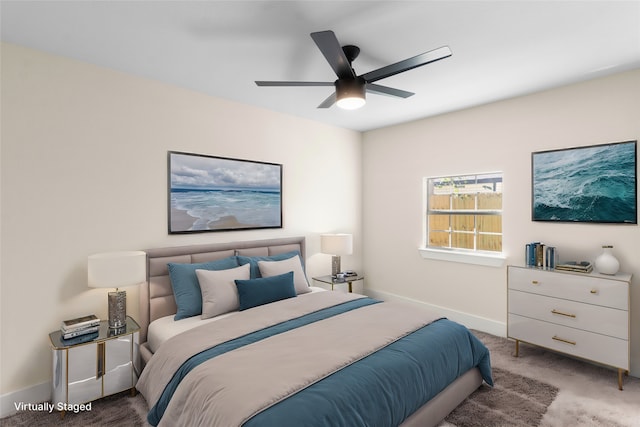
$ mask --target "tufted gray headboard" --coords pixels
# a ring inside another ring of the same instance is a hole
[[[176,313],[177,309],[170,281],[167,264],[171,262],[180,263],[192,263],[205,262],[224,258],[235,255],[254,256],[268,256],[298,250],[304,261],[305,257],[305,237],[289,237],[264,240],[245,241],[147,249],[147,282],[141,285],[139,295],[139,317],[138,322],[141,328],[140,334],[141,354],[145,362],[151,357],[151,353],[146,345],[148,326],[153,320]]]

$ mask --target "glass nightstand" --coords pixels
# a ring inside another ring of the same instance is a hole
[[[333,276],[329,275],[325,275],[327,276],[313,277],[313,281],[314,280],[331,285],[331,290],[334,290],[335,285],[347,283],[348,285],[348,292],[353,292],[353,288],[352,286],[353,282],[363,280],[365,276],[361,275],[351,276],[347,276],[343,279],[337,279]]]
[[[49,334],[53,361],[52,402],[64,417],[67,406],[87,403],[102,397],[130,389],[133,396],[135,392],[135,385],[140,371],[139,358],[139,337],[140,327],[133,318],[127,317],[125,326],[118,329],[110,329],[106,320],[100,322],[99,332],[66,340],[62,339],[60,329]]]

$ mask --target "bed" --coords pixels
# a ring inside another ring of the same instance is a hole
[[[153,249],[146,250],[148,281],[140,288],[140,351],[143,369],[137,387],[149,404],[148,422],[153,425],[282,426],[435,426],[483,382],[492,385],[489,351],[465,327],[422,309],[377,301],[361,295],[327,291],[310,287],[304,273],[305,237],[284,238]],[[185,293],[176,271],[195,269],[202,290],[201,299],[185,305]],[[211,296],[224,280],[237,286],[236,307],[226,306],[232,302],[221,294]],[[203,271],[202,265],[213,265],[214,272]],[[201,312],[188,312],[199,303]]]

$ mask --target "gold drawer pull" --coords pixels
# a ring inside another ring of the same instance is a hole
[[[571,314],[562,312],[555,309],[554,308],[551,312],[554,314],[560,315],[573,318],[576,318],[576,316],[575,314]]]
[[[576,343],[577,342],[564,339],[557,336],[553,336],[552,339],[558,341],[566,343],[572,345],[576,345]]]
[[[598,290],[597,289],[593,289],[589,292],[592,294],[597,294],[598,292]]]
[[[540,283],[536,280],[532,280],[532,284],[534,285],[538,285]]]

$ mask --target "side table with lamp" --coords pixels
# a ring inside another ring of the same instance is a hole
[[[332,264],[331,275],[316,277],[312,279],[320,282],[330,284],[333,291],[335,284],[348,283],[348,292],[353,292],[353,282],[363,280],[364,276],[358,274],[352,271],[341,271],[341,255],[350,255],[353,251],[353,236],[350,234],[339,233],[337,234],[321,234],[321,252],[332,255]]]
[[[126,315],[126,292],[117,289],[124,287],[138,285],[146,280],[146,253],[136,251],[95,254],[88,257],[88,278],[90,287],[103,287],[116,288],[116,292],[109,292],[109,319],[100,322],[99,333],[65,340],[59,330],[49,334],[53,363],[52,404],[64,417],[65,412],[97,399],[129,389],[135,395],[135,387],[140,370],[139,341],[140,327],[134,319]]]

